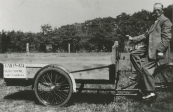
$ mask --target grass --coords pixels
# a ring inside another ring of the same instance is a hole
[[[74,93],[67,105],[63,107],[46,107],[39,104],[36,98],[34,93],[31,89],[30,87],[6,87],[5,85],[1,84],[1,90],[0,95],[1,93],[0,100],[0,111],[5,112],[57,112],[143,112],[171,112],[173,108],[173,97],[172,92],[158,92],[158,96],[157,101],[153,103],[143,102],[137,98],[135,97],[116,97],[114,100],[114,96],[110,92],[106,92],[95,93],[90,91],[85,91],[80,94]],[[90,86],[94,86],[92,85],[87,85]],[[104,86],[103,84],[102,87]]]
[[[30,86],[28,87],[22,87],[16,86],[18,87],[5,86],[5,85],[2,79],[0,81],[0,112],[172,112],[173,108],[173,92],[169,91],[159,91],[157,100],[153,103],[141,101],[138,97],[129,97],[119,96],[115,98],[114,97],[111,93],[112,92],[105,91],[107,92],[100,92],[98,93],[94,91],[84,91],[80,94],[74,93],[71,98],[70,100],[65,106],[61,107],[46,107],[40,104],[37,100],[33,91],[32,91]],[[111,53],[105,53],[95,54],[97,53],[89,54],[69,54],[52,54],[54,53],[45,54],[39,53],[41,54],[31,54],[30,57],[34,57],[37,59],[38,56],[41,56],[43,59],[51,57],[51,58],[55,57],[57,58],[62,57],[66,58],[71,57],[83,57],[91,59],[94,57],[104,57],[105,60],[110,59],[110,57]],[[17,58],[19,58],[25,56],[25,54],[19,54],[15,53],[17,54],[4,54],[4,58],[1,54],[2,59],[5,63],[5,60],[16,57]],[[120,78],[120,83],[119,87],[125,86],[125,85],[130,82],[127,82],[127,77],[131,74],[127,73],[126,75],[123,73]],[[84,86],[90,88],[94,87],[101,88],[114,88],[114,85],[107,85],[109,84],[101,85],[94,84],[92,85],[88,84]],[[126,55],[123,54],[125,57]],[[98,61],[97,59],[96,62]]]

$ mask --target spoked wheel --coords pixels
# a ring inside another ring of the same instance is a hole
[[[156,70],[156,72],[154,76],[155,78],[156,85],[156,89],[165,89],[170,90],[172,88],[173,90],[173,65],[163,65],[159,66]]]
[[[72,88],[72,82],[70,78],[66,72],[61,69],[57,68],[46,68],[40,72],[36,78],[34,85],[34,91],[36,96],[39,101],[40,102],[44,105],[48,106],[61,106],[67,103],[70,98],[72,94],[73,89]]]

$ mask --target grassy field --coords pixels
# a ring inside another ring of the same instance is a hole
[[[137,97],[125,97],[121,96],[114,98],[111,92],[100,92],[98,93],[94,91],[84,91],[80,94],[74,93],[71,98],[69,102],[65,106],[61,107],[46,107],[40,104],[37,100],[34,93],[30,87],[9,87],[5,86],[3,80],[0,80],[0,112],[172,112],[173,108],[173,92],[169,91],[162,92],[158,92],[158,97],[155,103],[151,103],[142,101]],[[80,66],[92,64],[111,64],[110,58],[111,60],[111,53],[80,53],[76,54],[60,53],[54,54],[56,53],[34,53],[27,56],[23,53],[24,54],[19,54],[0,54],[0,61],[3,63],[48,63],[46,64],[55,63],[62,64],[65,66],[70,64],[68,63],[76,63]],[[123,72],[121,76],[120,86],[124,86],[128,83],[127,78],[130,73],[125,74]],[[88,84],[84,86],[90,88],[94,87],[101,88],[114,88],[114,85],[95,85],[97,84],[90,85]],[[128,54],[122,54],[128,62],[129,60]],[[126,65],[126,61],[122,61],[122,68]]]

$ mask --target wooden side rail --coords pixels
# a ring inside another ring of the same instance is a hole
[[[113,65],[116,65],[114,66],[115,72],[114,71],[115,76],[115,80],[117,77],[117,73],[119,69],[119,57],[120,59],[119,54],[118,45],[118,41],[115,41],[113,46],[112,47],[112,54],[111,61]]]

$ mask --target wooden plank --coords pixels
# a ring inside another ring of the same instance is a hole
[[[84,71],[76,73],[73,73],[75,79],[80,80],[115,80],[115,72],[116,56],[117,56],[116,54],[117,42],[115,42],[113,48],[112,52],[112,56],[111,61],[112,59],[112,65],[107,58],[99,57],[99,59],[95,57],[91,58],[82,57],[80,58],[71,58],[70,61],[72,63],[68,63],[66,60],[64,63],[62,59],[59,64],[59,65],[65,68],[70,72],[71,71],[82,70],[94,68],[98,67],[109,66],[108,68],[102,68],[94,70],[88,71]],[[31,79],[35,77],[35,75],[39,69],[49,64],[34,64],[30,63],[32,64],[26,64],[26,70],[27,78]],[[81,62],[75,63],[77,59],[80,60],[81,60]],[[99,61],[98,62],[94,61],[95,59]],[[106,59],[106,64],[105,62]]]
[[[116,59],[119,57],[117,57],[119,53],[118,48],[118,41],[115,41],[113,47],[112,51],[113,55],[112,53],[114,59],[113,62],[114,60],[113,64],[115,65],[114,70],[115,68],[114,76],[115,74],[115,78],[117,78],[117,73],[119,69],[119,60]]]
[[[77,79],[86,79],[101,80],[109,80],[110,78],[113,79],[111,76],[112,75],[108,73],[110,73],[109,71],[113,69],[109,69],[113,67],[112,66],[108,67],[110,68],[105,68],[93,70],[80,72],[76,73],[73,73],[74,78]],[[73,63],[69,63],[67,64],[63,64],[60,66],[65,66],[66,69],[70,71],[77,70],[83,70],[93,68],[105,66],[109,66],[105,64],[87,64]],[[29,64],[28,66],[27,64],[27,68],[26,70],[27,74],[27,78],[34,78],[34,77],[38,70],[47,65],[48,64]]]
[[[116,62],[116,43],[114,43],[114,45],[112,47],[112,53],[111,60],[112,64],[115,64]]]
[[[77,79],[92,79],[99,80],[104,79],[105,80],[109,80],[109,68],[101,68],[103,69],[98,69],[94,70],[86,71],[75,73],[73,73],[74,78]],[[96,64],[88,66],[83,66],[82,70],[83,68],[83,70],[91,68],[100,67],[99,65],[94,65]],[[74,64],[73,64],[73,66],[79,66]]]
[[[96,69],[97,70],[86,71],[75,73],[73,73],[75,79],[86,80],[114,80],[115,78],[115,65],[113,65],[117,62],[115,62],[116,58],[116,51],[117,43],[116,41],[113,47],[112,54],[112,62],[113,64],[111,65],[111,61],[106,58],[100,57],[98,58],[100,59],[94,57],[92,58],[85,58],[87,57],[79,58],[81,61],[82,59],[81,63],[75,63],[76,58],[71,58],[70,63],[66,62],[67,63],[61,62],[63,63],[59,63],[59,65],[65,68],[70,72],[70,71],[83,70],[93,68],[107,66],[112,65],[110,67],[106,68]],[[47,65],[49,64],[34,64],[30,63],[32,64],[26,64],[26,70],[27,78],[31,79],[34,78],[34,77],[38,70]],[[92,61],[96,59],[98,60],[98,62],[94,61]],[[106,59],[106,64],[105,62]],[[104,58],[104,62],[103,60]]]
[[[40,68],[27,68],[27,70],[26,68],[27,78],[32,79],[36,76],[35,75],[39,69],[42,69]]]
[[[26,64],[26,68],[41,68],[49,64]]]
[[[87,80],[85,79],[100,80],[114,80],[114,72],[113,67],[115,66],[110,65],[110,67],[109,68],[105,68],[93,70],[80,72],[77,73],[73,73],[73,75],[75,79],[79,79],[83,80],[83,79]],[[80,64],[73,64],[75,63],[66,65],[66,69],[74,67],[74,68],[78,68],[78,70],[83,70],[91,68],[100,67],[104,65],[97,64],[93,64],[86,66],[88,65],[79,66],[82,64],[78,65]],[[41,70],[41,66],[43,67],[43,65],[39,65],[40,66],[35,68],[36,64],[35,66],[34,64],[27,67],[27,78],[34,78],[35,75],[40,68]]]

